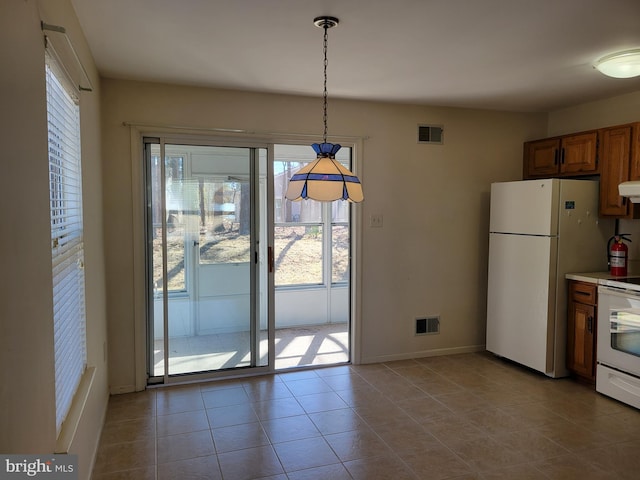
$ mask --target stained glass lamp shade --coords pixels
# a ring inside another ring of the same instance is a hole
[[[310,199],[322,201],[346,200],[352,202],[360,202],[364,199],[361,183],[356,176],[335,159],[335,155],[342,145],[325,143],[311,145],[317,155],[317,159],[302,168],[291,177],[285,197],[293,201],[304,199]]]

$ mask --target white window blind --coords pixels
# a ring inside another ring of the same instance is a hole
[[[48,53],[46,57],[46,80],[48,127],[49,173],[54,317],[56,416],[56,425],[58,434],[70,407],[86,366],[85,292],[82,205],[79,108],[77,94],[70,85],[56,60]]]

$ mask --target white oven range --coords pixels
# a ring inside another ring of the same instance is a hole
[[[596,391],[640,409],[640,277],[627,277],[621,278],[599,280],[598,295],[597,358]]]

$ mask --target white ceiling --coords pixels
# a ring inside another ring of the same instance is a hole
[[[322,30],[313,25],[314,16],[329,15],[340,18],[339,26],[329,30],[328,65],[328,97],[517,111],[546,111],[640,89],[640,79],[611,79],[592,68],[595,59],[615,51],[640,47],[640,0],[72,0],[98,67],[104,77],[141,80],[232,89],[317,96],[322,94]]]

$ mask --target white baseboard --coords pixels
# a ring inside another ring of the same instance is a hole
[[[474,345],[448,348],[436,349],[397,354],[385,355],[366,357],[362,357],[360,364],[378,363],[419,358],[438,356],[478,352],[485,350],[485,344],[480,345]]]

